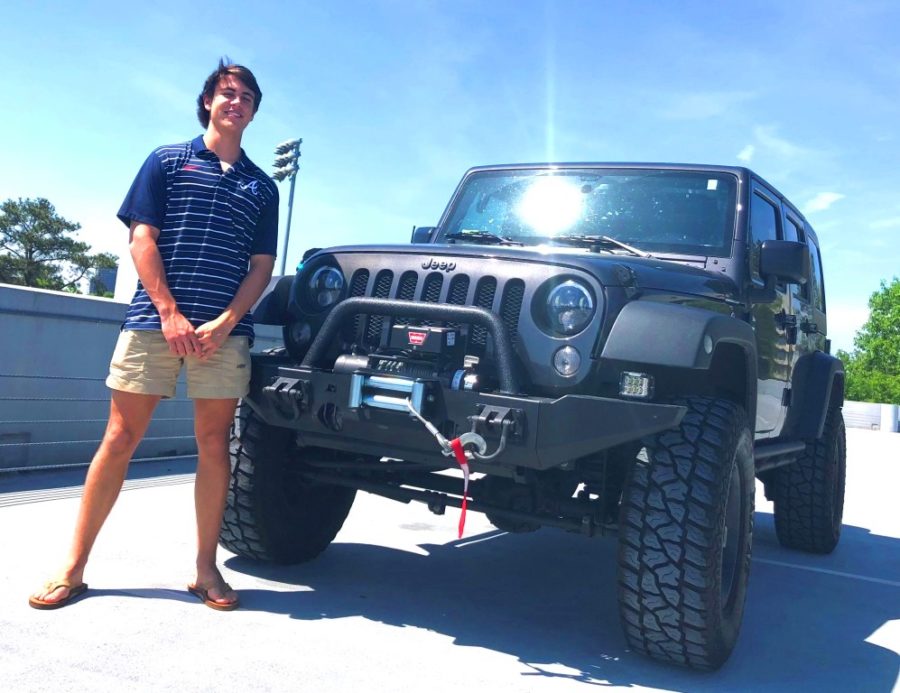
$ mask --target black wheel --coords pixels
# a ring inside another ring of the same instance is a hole
[[[734,647],[741,624],[749,574],[755,487],[751,432],[743,409],[729,401],[698,397],[674,402],[689,407],[679,427],[647,438],[627,477],[619,517],[618,597],[623,628],[630,647],[658,660],[699,669],[716,669],[724,663]]]
[[[295,472],[302,464],[302,452],[295,447],[292,431],[266,425],[247,403],[241,401],[236,414],[230,449],[232,474],[219,541],[223,547],[241,556],[284,564],[298,563],[314,559],[332,542],[348,514],[356,494],[355,489],[306,482]]]
[[[773,486],[775,528],[780,543],[786,547],[819,554],[831,553],[838,543],[841,533],[846,474],[846,434],[841,408],[830,407],[821,437],[808,443],[804,451],[794,463],[774,469],[772,478]]]

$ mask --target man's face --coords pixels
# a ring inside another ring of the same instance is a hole
[[[234,132],[241,133],[253,119],[255,95],[241,80],[231,74],[220,79],[215,88],[212,98],[204,98],[204,105],[210,113],[210,122],[214,124],[216,128],[224,132]]]

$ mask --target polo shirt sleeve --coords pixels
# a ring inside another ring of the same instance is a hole
[[[165,217],[166,207],[166,193],[165,172],[160,158],[154,151],[145,161],[135,178],[117,214],[118,218],[129,228],[132,222],[145,223],[161,229]]]
[[[260,212],[250,254],[252,255],[261,254],[277,256],[278,227],[279,196],[276,188],[271,198]]]

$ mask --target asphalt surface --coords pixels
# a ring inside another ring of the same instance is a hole
[[[525,536],[499,533],[479,514],[469,513],[465,539],[456,541],[457,510],[436,517],[419,504],[403,505],[361,493],[335,543],[315,562],[289,567],[256,564],[220,551],[226,577],[241,594],[242,609],[225,614],[208,609],[184,591],[193,563],[192,460],[137,464],[97,544],[86,575],[89,595],[61,610],[42,612],[27,607],[27,596],[55,570],[69,540],[84,470],[0,476],[0,686],[2,691],[415,691],[587,691],[602,688],[678,691],[896,691],[900,662],[900,435],[849,429],[848,490],[843,538],[834,554],[820,558],[781,549],[776,541],[770,505],[758,494],[753,563],[745,619],[737,648],[724,668],[708,675],[659,665],[626,650],[615,604],[615,538],[588,539],[549,529]]]

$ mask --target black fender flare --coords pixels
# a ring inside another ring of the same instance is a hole
[[[742,403],[752,421],[756,410],[757,360],[756,337],[753,328],[747,323],[731,316],[709,310],[684,305],[651,301],[635,301],[624,306],[616,318],[601,353],[601,358],[634,363],[643,363],[666,367],[705,370],[709,369],[721,345],[734,345],[743,353],[746,375],[746,401]]]
[[[636,301],[626,305],[617,316],[601,353],[601,358],[646,363],[677,368],[706,369],[710,366],[717,345],[721,343],[735,344],[743,349],[748,358],[748,368],[752,368],[753,382],[756,378],[756,340],[754,331],[749,324],[730,316],[694,307],[650,301]]]
[[[253,319],[255,324],[276,325],[286,325],[289,317],[288,308],[292,285],[294,280],[294,275],[287,275],[275,280],[273,288],[261,298],[253,310]]]
[[[805,440],[817,439],[822,435],[829,407],[834,405],[843,406],[844,396],[844,367],[842,361],[833,355],[820,351],[805,354],[799,358],[793,372],[791,384],[791,402],[782,432],[782,437]]]

